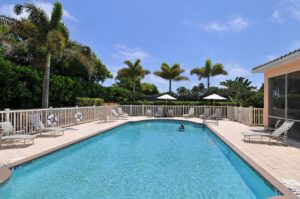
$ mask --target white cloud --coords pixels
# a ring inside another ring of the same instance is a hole
[[[289,19],[299,20],[300,22],[300,0],[281,0],[276,4],[276,8],[272,14],[272,19],[277,22],[280,23],[282,23]]]
[[[22,17],[26,17],[27,15],[28,14],[24,12],[22,15],[16,15],[13,10],[15,5],[13,4],[7,4],[0,7],[0,14],[3,15],[11,17],[20,19]],[[53,4],[49,2],[44,2],[35,1],[31,2],[33,3],[38,7],[42,8],[50,18],[51,14],[53,8]],[[70,14],[70,12],[64,9],[63,12],[63,18],[69,20],[75,21],[78,22],[78,21],[75,17]]]
[[[229,31],[233,31],[237,32],[247,28],[249,25],[249,21],[241,17],[238,17],[233,19],[225,23],[215,22],[209,23],[211,24],[203,25],[203,26],[206,31],[221,32]]]
[[[205,29],[208,31],[213,31],[217,32],[226,31],[228,30],[228,27],[222,24],[215,22],[213,22],[207,25],[204,25]]]
[[[230,32],[228,31],[237,32],[243,30],[249,27],[250,24],[248,20],[244,18],[240,17],[236,17],[226,22],[221,23],[221,22],[214,21],[208,24],[203,24],[187,20],[183,20],[182,23],[184,25],[187,27],[194,28],[203,29],[207,31],[218,32]]]
[[[115,48],[116,52],[115,52],[114,56],[122,60],[129,60],[142,59],[140,60],[146,59],[150,57],[148,53],[143,50],[139,48],[129,48],[126,46],[122,44],[119,44],[115,46]]]
[[[238,64],[234,63],[236,64],[229,64],[228,63],[227,68],[229,68],[228,70],[228,74],[233,77],[242,76],[249,76],[251,74],[249,70],[246,69]]]
[[[230,21],[229,23],[229,27],[233,29],[235,31],[239,31],[244,29],[248,27],[249,26],[249,22],[247,20],[240,17],[236,18]]]

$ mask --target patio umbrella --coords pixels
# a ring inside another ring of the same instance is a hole
[[[212,94],[212,95],[207,96],[202,99],[210,100],[214,100],[214,104],[215,104],[215,100],[225,100],[227,99],[221,96],[216,94]]]
[[[163,95],[157,98],[159,99],[166,100],[166,106],[167,104],[167,100],[175,100],[177,99],[167,94],[166,94],[164,95]]]

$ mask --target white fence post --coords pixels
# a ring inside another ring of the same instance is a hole
[[[130,115],[132,115],[132,105],[130,105]]]
[[[95,122],[96,118],[96,106],[94,104],[93,109],[93,119]]]
[[[79,107],[77,106],[75,106],[76,112],[75,110],[75,114],[79,111]],[[73,116],[75,120],[75,124],[78,124],[79,123],[75,117],[75,115]]]
[[[5,121],[8,122],[9,122],[9,116],[10,110],[11,109],[7,108],[5,110]]]
[[[249,107],[249,125],[252,126],[253,124],[253,107]]]
[[[142,106],[142,116],[144,116],[144,103]]]

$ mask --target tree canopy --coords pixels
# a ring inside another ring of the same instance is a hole
[[[207,89],[209,89],[210,85],[210,78],[215,76],[222,75],[227,75],[227,71],[225,71],[223,66],[221,63],[217,63],[213,65],[211,60],[207,59],[205,63],[205,66],[197,68],[192,69],[190,73],[191,73],[192,76],[193,74],[197,75],[199,80],[200,80],[203,78],[207,78]]]
[[[185,70],[180,68],[180,64],[176,63],[172,65],[168,65],[167,63],[162,63],[161,68],[161,70],[156,71],[153,73],[157,76],[169,81],[169,93],[172,93],[172,81],[178,81],[189,80],[189,78],[181,74],[185,72]]]

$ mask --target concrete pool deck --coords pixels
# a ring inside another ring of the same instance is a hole
[[[236,148],[252,160],[263,169],[280,182],[285,183],[284,179],[300,181],[300,143],[290,141],[289,146],[263,144],[261,143],[247,143],[242,140],[243,138],[240,132],[261,129],[258,127],[251,127],[235,122],[227,120],[221,120],[217,126],[213,123],[206,123],[212,130],[220,136],[228,141],[231,146]],[[129,120],[119,120],[112,122],[103,122],[99,121],[87,123],[69,127],[65,130],[65,135],[55,137],[47,136],[35,138],[35,144],[22,147],[21,145],[17,147],[12,145],[6,146],[2,146],[0,150],[0,164],[10,167],[15,166],[25,161],[63,147],[76,142],[105,131],[130,121],[139,121],[147,119],[157,119],[159,118],[139,117],[129,117]],[[198,123],[202,123],[202,120],[198,118],[183,118],[179,117],[170,119],[177,119],[190,121]],[[285,184],[287,186],[292,187]]]

